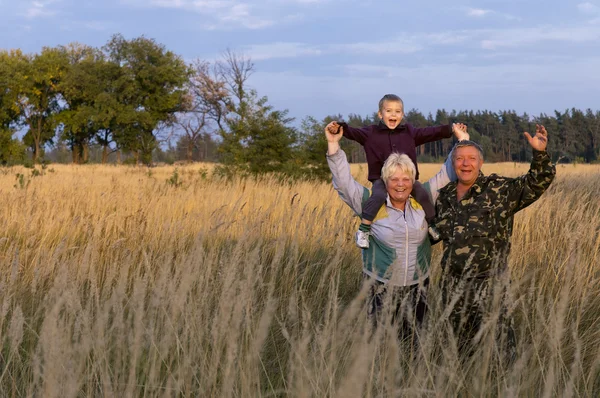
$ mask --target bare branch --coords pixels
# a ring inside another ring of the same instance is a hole
[[[254,71],[254,65],[250,58],[229,49],[227,49],[223,56],[223,61],[218,62],[220,74],[227,84],[229,90],[235,97],[238,102],[239,103],[243,102],[246,94],[246,82]]]
[[[197,60],[194,65],[196,72],[191,81],[190,93],[194,98],[189,109],[191,111],[203,113],[217,124],[220,130],[224,130],[224,122],[230,108],[230,104],[229,93],[226,87],[226,83],[219,75],[216,64],[212,65],[208,62]]]

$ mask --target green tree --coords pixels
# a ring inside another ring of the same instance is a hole
[[[99,50],[75,43],[73,43],[64,48],[69,60],[69,69],[64,78],[59,85],[59,89],[66,104],[64,111],[59,114],[57,118],[61,123],[62,127],[61,139],[67,142],[72,152],[72,163],[86,163],[89,158],[89,146],[95,134],[101,127],[98,118],[98,112],[96,108],[96,100],[102,91],[105,80],[100,68],[103,64],[103,55]]]
[[[324,128],[331,121],[326,119],[321,122],[312,117],[306,117],[301,123],[299,138],[299,148],[300,154],[299,158],[306,169],[305,174],[310,177],[322,180],[327,180],[331,178],[331,174],[326,160],[327,146],[327,142],[324,133]]]
[[[0,128],[7,130],[13,129],[18,120],[20,113],[20,109],[17,105],[18,97],[18,88],[15,83],[17,72],[16,72],[19,60],[23,60],[25,58],[19,50],[11,51],[0,51]]]
[[[293,120],[287,116],[287,110],[279,111],[268,105],[267,97],[258,97],[256,91],[247,87],[247,82],[254,69],[254,65],[249,58],[231,51],[227,50],[222,59],[212,64],[199,61],[195,62],[195,73],[192,79],[192,92],[195,97],[192,101],[196,105],[194,111],[206,116],[204,122],[212,121],[216,126],[221,142],[218,149],[224,166],[219,170],[227,173],[240,172],[252,174],[260,174],[272,172],[282,172],[288,174],[302,174],[301,153],[298,147],[297,131],[288,124]]]
[[[277,111],[267,104],[267,97],[256,99],[254,91],[245,95],[243,104],[245,108],[239,117],[229,119],[228,126],[228,131],[221,134],[223,141],[219,148],[224,164],[230,167],[253,174],[260,174],[272,172],[284,172],[292,170],[289,166],[296,156],[292,147],[297,143],[296,130],[288,125],[293,119],[287,117],[287,111]]]
[[[241,129],[242,134],[246,135],[244,146],[244,162],[252,174],[258,174],[270,172],[279,172],[284,171],[285,166],[292,161],[293,151],[292,147],[296,142],[296,130],[288,125],[293,119],[287,117],[287,111],[281,111],[273,110],[271,106],[267,105],[267,98],[264,97],[257,101],[257,110],[235,124],[235,129]]]
[[[586,120],[587,150],[586,150],[588,161],[597,161],[600,157],[600,111],[593,112],[591,109],[587,109],[585,116]]]
[[[18,60],[23,59],[22,53],[17,49],[12,51],[0,51],[0,163],[4,165],[22,162],[25,156],[25,149],[22,143],[18,140],[13,138],[19,120],[20,110],[17,104],[18,96],[18,92],[15,85],[16,68],[18,64]]]
[[[158,146],[155,132],[163,126],[174,122],[176,113],[184,109],[186,91],[185,86],[191,71],[181,58],[153,40],[143,37],[135,38],[127,42],[122,35],[114,35],[104,48],[109,60],[120,67],[120,74],[114,81],[113,92],[121,106],[113,137],[118,146],[134,154],[137,160],[150,164],[153,150]]]
[[[53,141],[58,122],[56,117],[63,109],[61,102],[62,97],[58,88],[68,69],[68,61],[65,49],[44,47],[40,54],[28,55],[19,59],[17,68],[16,81],[16,89],[19,94],[17,102],[20,112],[22,123],[29,128],[23,138],[24,143],[33,150],[33,161],[36,162],[43,154],[44,145]]]
[[[9,130],[5,129],[0,129],[0,164],[5,165],[11,165],[16,164],[23,163],[25,159],[25,146],[18,140],[13,138],[13,132]]]

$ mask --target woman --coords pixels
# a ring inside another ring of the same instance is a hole
[[[362,250],[363,264],[363,275],[372,282],[369,312],[375,324],[383,306],[386,290],[392,288],[394,294],[386,296],[388,300],[394,301],[392,320],[401,321],[400,333],[406,337],[414,321],[419,325],[422,321],[426,311],[425,292],[428,283],[429,267],[431,260],[431,244],[428,237],[428,226],[423,208],[410,196],[416,173],[415,166],[407,155],[394,153],[386,161],[382,170],[382,178],[385,183],[388,196],[385,204],[379,211],[372,225],[369,248]],[[357,215],[361,214],[363,205],[369,197],[370,191],[353,179],[346,156],[338,144],[343,134],[333,134],[325,127],[325,132],[328,143],[327,161],[333,176],[333,184],[343,201],[349,205]],[[430,193],[433,204],[437,198],[438,190],[456,178],[450,156],[441,168],[441,171],[422,185]],[[459,140],[467,139],[466,126],[462,125],[460,130],[454,133]]]

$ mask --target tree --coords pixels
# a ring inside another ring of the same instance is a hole
[[[211,64],[205,61],[196,60],[194,64],[194,71],[190,80],[190,93],[192,96],[193,111],[205,114],[208,119],[215,123],[219,131],[226,131],[226,118],[229,112],[232,108],[230,93],[227,88],[227,83],[222,73],[224,67],[221,65],[222,61]]]
[[[19,60],[17,68],[19,72],[16,77],[17,87],[19,94],[17,102],[23,122],[28,128],[23,140],[26,145],[32,148],[33,154],[33,161],[36,162],[43,153],[43,148],[46,143],[52,142],[55,135],[55,128],[58,123],[56,117],[63,109],[61,102],[62,96],[58,89],[59,84],[66,74],[68,67],[67,55],[63,49],[44,47],[41,53],[30,56],[25,56]]]
[[[223,60],[216,63],[217,70],[222,82],[224,82],[229,93],[229,97],[225,102],[228,112],[230,116],[229,123],[235,123],[238,121],[243,121],[250,113],[254,104],[252,101],[256,99],[256,93],[252,90],[248,90],[246,86],[247,81],[254,71],[254,65],[251,59],[241,54],[236,53],[228,49],[223,56]]]
[[[19,118],[20,110],[17,104],[18,96],[18,92],[15,85],[16,68],[19,60],[23,59],[23,54],[18,50],[10,52],[4,51],[0,51],[0,163],[4,165],[20,162],[25,158],[25,148],[19,141],[13,138]]]
[[[589,161],[597,161],[600,157],[600,111],[593,112],[591,109],[587,109],[585,119],[586,117],[586,133],[588,137],[588,143],[586,152],[588,155],[587,157]]]
[[[254,174],[284,171],[285,165],[291,161],[293,153],[292,147],[296,142],[296,133],[294,128],[286,125],[293,120],[287,117],[287,110],[283,111],[274,110],[266,104],[268,100],[264,97],[257,101],[258,106],[255,112],[247,115],[236,123],[234,129],[240,129],[238,136],[246,135],[242,161],[247,165],[249,171]]]
[[[179,116],[179,119],[176,123],[181,132],[177,145],[178,149],[184,149],[185,154],[184,157],[188,162],[197,161],[212,161],[216,160],[215,152],[216,144],[212,138],[212,134],[207,131],[208,122],[206,113],[189,112]]]
[[[66,107],[57,118],[61,123],[62,130],[61,139],[68,143],[72,153],[72,162],[78,164],[87,162],[89,158],[89,146],[95,134],[101,127],[96,106],[96,100],[103,90],[104,78],[101,68],[103,64],[103,55],[99,50],[73,42],[64,48],[69,60],[69,67],[68,72],[58,87],[62,94]]]
[[[289,163],[292,159],[293,152],[292,148],[296,142],[296,130],[286,125],[293,119],[287,118],[287,111],[277,111],[267,104],[267,97],[256,99],[253,93],[246,96],[244,114],[237,118],[231,118],[228,122],[228,131],[221,134],[222,142],[219,148],[223,163],[231,170],[236,170],[253,174],[261,174],[269,172],[285,172]]]
[[[211,138],[208,132],[211,121],[215,123],[221,131],[223,129],[222,123],[228,111],[225,105],[227,91],[224,88],[224,83],[215,82],[209,71],[210,65],[199,61],[196,61],[196,72],[189,82],[188,94],[185,98],[185,103],[182,111],[177,117],[176,125],[182,133],[181,138],[178,142],[178,146],[185,145],[185,157],[188,162],[194,161],[194,153],[198,151],[200,144],[203,144],[204,151],[199,153],[201,159],[206,159],[208,155],[208,148],[207,143]],[[217,89],[218,85],[222,89]],[[225,90],[220,93],[219,90]]]
[[[208,162],[215,162],[219,160],[218,151],[219,143],[215,141],[212,135],[208,133],[202,133],[195,142],[192,147],[191,161]],[[179,160],[188,159],[190,146],[188,141],[189,139],[187,135],[180,135],[175,145],[177,154],[176,158]]]
[[[331,120],[324,119],[321,123],[312,117],[306,117],[301,123],[299,138],[299,145],[300,157],[302,164],[306,166],[305,174],[310,177],[323,180],[327,180],[331,178],[331,173],[328,166],[325,154],[327,153],[327,142],[324,133],[324,128]]]
[[[26,148],[19,140],[13,139],[13,132],[9,130],[4,129],[0,129],[0,165],[9,165],[21,163],[25,160]]]
[[[117,146],[135,154],[136,160],[150,164],[152,153],[157,145],[155,130],[174,122],[176,113],[183,110],[186,92],[185,85],[190,75],[190,70],[181,58],[151,39],[141,37],[127,41],[120,35],[115,35],[104,48],[109,60],[120,67],[120,73],[114,84],[116,96],[122,107],[117,121],[118,129],[112,133]]]
[[[19,50],[14,51],[0,51],[0,128],[6,130],[13,129],[19,118],[20,110],[17,105],[18,97],[18,89],[15,84],[17,73],[17,66],[19,61],[25,58]]]
[[[200,61],[195,62],[195,73],[191,80],[195,106],[194,111],[202,115],[203,127],[209,120],[215,123],[221,142],[219,149],[224,166],[220,171],[259,174],[270,172],[289,172],[293,169],[290,165],[298,162],[296,130],[288,125],[293,120],[287,117],[287,110],[282,111],[274,110],[268,103],[267,97],[258,97],[257,91],[247,88],[247,82],[253,71],[254,65],[250,59],[242,55],[227,50],[222,59],[212,64]]]

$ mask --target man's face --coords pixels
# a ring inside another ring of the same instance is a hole
[[[378,116],[389,129],[393,129],[398,126],[401,122],[404,116],[402,104],[398,101],[384,101],[382,109],[378,112]]]
[[[455,150],[454,159],[454,167],[460,184],[470,186],[474,183],[478,176],[483,163],[478,149],[472,146],[467,146],[463,147],[460,147]]]
[[[390,200],[395,207],[399,204],[405,203],[409,196],[412,191],[413,183],[410,175],[399,170],[392,175],[387,179],[386,183],[386,187]]]

